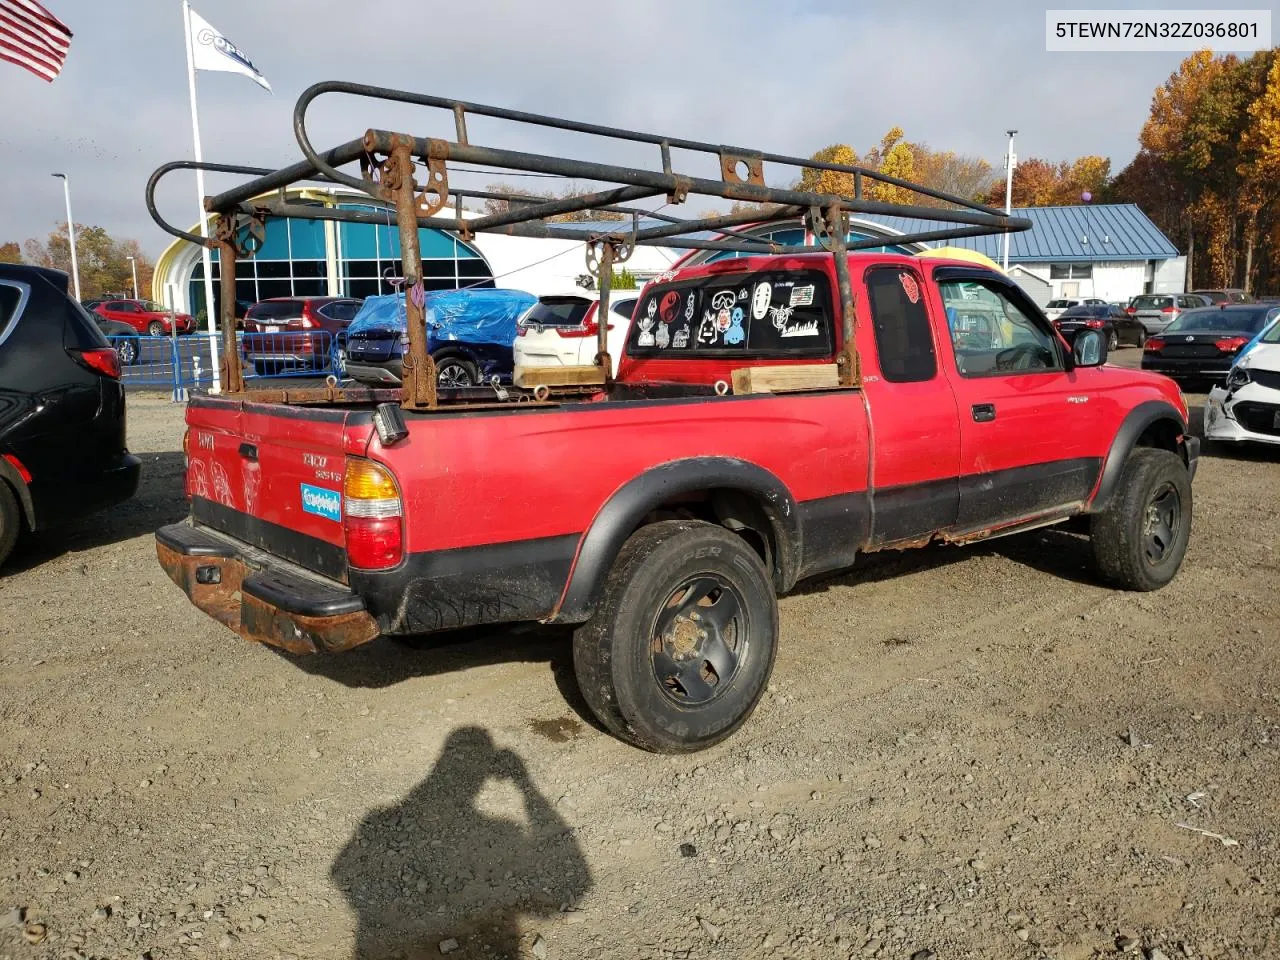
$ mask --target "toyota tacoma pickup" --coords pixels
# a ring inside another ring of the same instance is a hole
[[[1188,432],[1188,410],[1176,384],[1161,376],[1109,366],[1100,333],[1084,330],[1069,348],[1025,293],[1001,273],[969,263],[894,254],[848,253],[857,383],[739,391],[736,374],[833,366],[845,346],[834,256],[811,254],[746,256],[680,269],[649,284],[641,293],[616,379],[599,390],[548,402],[492,403],[401,414],[402,429],[382,435],[375,402],[261,403],[238,397],[194,396],[188,409],[186,486],[192,517],[157,531],[159,561],[194,603],[243,636],[300,653],[337,652],[378,637],[522,621],[576,625],[573,660],[585,700],[607,728],[638,747],[669,752],[698,750],[726,738],[748,718],[766,686],[779,644],[778,597],[804,578],[850,567],[863,554],[936,542],[964,543],[1084,517],[1100,578],[1120,589],[1154,591],[1172,580],[1187,550],[1199,441]]]

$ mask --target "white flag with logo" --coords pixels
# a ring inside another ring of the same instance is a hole
[[[198,70],[233,72],[248,76],[265,89],[272,91],[269,83],[243,52],[193,10],[189,12],[191,34],[189,40],[193,54],[194,67]]]

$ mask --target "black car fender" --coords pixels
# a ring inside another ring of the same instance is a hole
[[[28,528],[32,529],[36,528],[34,505],[29,488],[18,470],[6,459],[0,456],[0,481],[6,482],[15,492],[24,515]]]
[[[745,461],[726,457],[694,457],[659,465],[625,483],[602,506],[580,543],[561,602],[553,619],[560,622],[580,622],[588,619],[621,547],[649,513],[682,495],[707,491],[723,491],[745,494],[760,508],[769,523],[775,555],[773,577],[782,590],[794,584],[800,553],[800,526],[796,502],[783,482],[769,471]]]
[[[1189,430],[1180,410],[1165,400],[1151,400],[1140,403],[1127,414],[1113,439],[1103,466],[1097,490],[1088,509],[1090,513],[1100,512],[1107,507],[1118,486],[1128,454],[1148,435],[1159,436],[1162,423],[1167,433],[1185,437]],[[1176,450],[1189,470],[1192,469],[1187,443],[1176,443]]]

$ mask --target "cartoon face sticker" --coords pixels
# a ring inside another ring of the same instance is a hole
[[[745,332],[742,325],[745,317],[744,311],[736,306],[731,313],[731,325],[724,333],[724,342],[728,345],[737,345],[741,343],[745,340]]]
[[[769,310],[772,294],[772,288],[770,282],[762,281],[755,286],[752,298],[752,317],[757,320],[763,319]]]
[[[686,321],[691,321],[695,313],[696,305],[695,293],[691,290],[687,297],[684,315]]]
[[[678,292],[674,291],[668,291],[662,297],[658,308],[660,320],[666,325],[672,322],[678,317],[680,310],[680,296]]]
[[[716,316],[712,311],[708,310],[703,313],[702,321],[699,326],[697,338],[697,343],[706,345],[715,343],[718,335]]]
[[[655,338],[656,344],[659,349],[665,349],[669,346],[670,340],[669,328],[667,324],[659,324],[656,329]]]
[[[728,330],[731,324],[731,311],[727,308],[721,308],[716,315],[716,327],[719,332],[722,333]]]

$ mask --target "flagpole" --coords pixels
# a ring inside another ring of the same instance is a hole
[[[214,301],[210,251],[207,246],[202,246],[202,259],[204,271],[207,329],[211,360],[211,371],[213,378],[210,393],[216,394],[220,392],[220,370]],[[198,117],[195,71],[191,31],[190,0],[183,0],[184,38],[187,62],[195,160],[198,165],[202,160],[202,153]],[[196,175],[200,233],[203,238],[208,238],[208,226],[204,203],[205,190],[203,171],[197,168]]]

